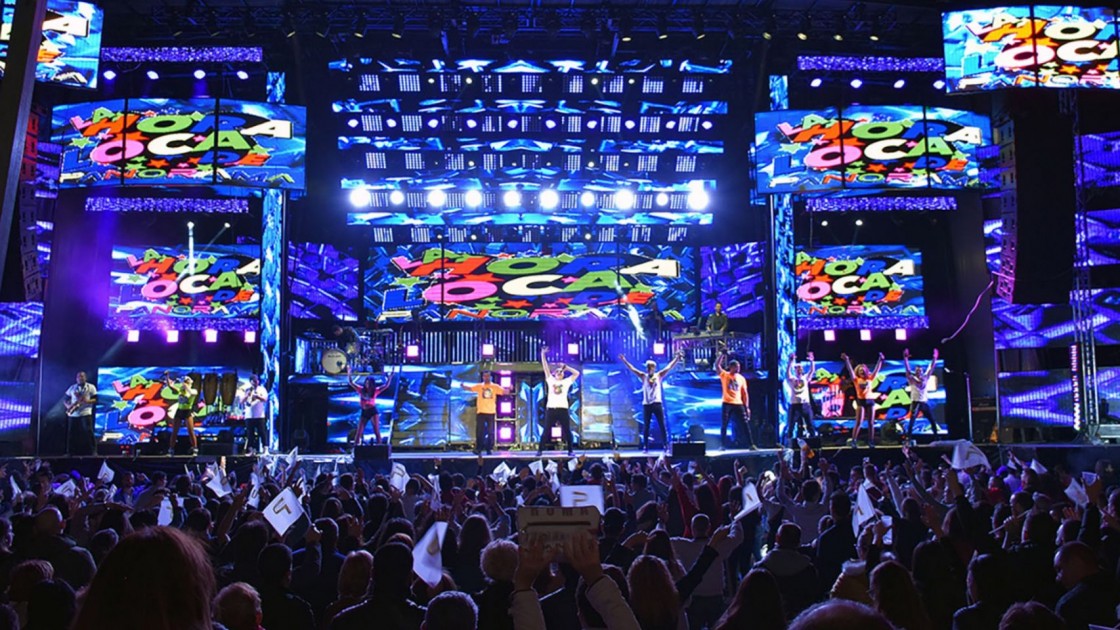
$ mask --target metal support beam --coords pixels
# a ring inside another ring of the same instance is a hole
[[[4,75],[0,85],[0,282],[3,278],[18,193],[20,169],[23,156],[35,78],[35,74],[42,27],[46,13],[46,0],[16,0],[15,10]]]

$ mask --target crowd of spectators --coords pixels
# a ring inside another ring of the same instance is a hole
[[[663,458],[568,459],[494,472],[484,471],[482,458],[470,475],[448,471],[436,459],[414,474],[366,474],[361,467],[312,472],[310,463],[278,458],[239,475],[218,468],[144,474],[114,462],[100,478],[87,478],[37,462],[0,468],[6,516],[0,519],[0,629],[287,630],[583,630],[727,630],[832,629],[1077,630],[1117,626],[1120,495],[1111,463],[1100,460],[1090,472],[1009,459],[1002,465],[958,469],[937,454],[904,450],[879,466],[868,460],[845,471],[805,447],[753,472],[737,461],[721,476],[698,461],[674,465]],[[560,485],[599,486],[606,505],[598,531],[581,531],[558,540],[554,532],[518,527],[519,509],[559,506]],[[306,515],[281,533],[265,518],[265,510],[287,487],[295,492]],[[435,579],[421,577],[416,557],[438,556]],[[442,544],[423,541],[437,523],[447,524]]]

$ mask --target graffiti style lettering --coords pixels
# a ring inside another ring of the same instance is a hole
[[[885,246],[867,246],[847,248],[829,248],[812,252],[800,251],[795,258],[795,273],[801,280],[797,290],[798,301],[797,312],[799,317],[825,317],[848,318],[887,316],[924,316],[924,302],[920,269],[920,253],[910,252],[904,248]]]

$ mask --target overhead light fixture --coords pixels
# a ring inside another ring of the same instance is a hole
[[[356,208],[368,207],[372,201],[372,195],[368,189],[359,188],[352,190],[349,194],[349,201],[352,206]]]
[[[521,203],[521,193],[516,190],[508,190],[503,195],[503,204],[508,208],[520,207]]]
[[[399,190],[393,190],[389,196],[389,200],[391,204],[396,205],[402,205],[405,201],[405,196],[403,192]]]
[[[403,15],[399,13],[394,15],[391,36],[394,38],[399,39],[403,38],[405,24]]]
[[[668,20],[666,15],[663,13],[657,17],[657,36],[659,40],[667,39],[669,35],[668,30]]]
[[[850,86],[854,89],[859,89],[863,86],[863,82],[859,77],[851,79]]]
[[[636,198],[633,192],[627,189],[620,189],[614,193],[614,198],[615,206],[620,210],[630,210],[635,206]]]
[[[249,77],[249,73],[244,70],[238,70],[236,73],[237,78],[241,80],[247,80]]]
[[[580,204],[584,207],[591,207],[595,205],[596,201],[596,195],[591,191],[584,191],[580,196]]]
[[[479,207],[483,201],[482,193],[479,190],[473,189],[466,192],[465,197],[466,206],[473,208]]]
[[[856,219],[855,222],[854,222],[857,227],[859,227],[863,226],[864,223],[862,219]]]
[[[202,69],[196,69],[193,74],[194,78],[197,80],[204,80],[207,75],[206,71]]]
[[[894,84],[894,88],[896,89],[900,89],[904,88],[906,84],[906,80],[901,78],[897,80],[896,80]]]
[[[541,209],[550,210],[556,208],[559,202],[559,195],[557,191],[553,189],[544,189],[539,196],[539,205]]]
[[[813,78],[810,83],[811,88],[816,88],[820,87],[823,83],[823,79],[822,79],[818,77],[817,78]]]
[[[146,72],[147,79],[154,81],[158,80],[160,77],[159,73],[155,69],[151,69]]]
[[[829,223],[828,220],[823,220],[820,222],[820,226],[823,227],[828,227]]]
[[[446,193],[441,189],[432,189],[427,196],[427,200],[430,206],[438,208],[443,207],[447,199]]]
[[[111,69],[108,69],[103,72],[103,78],[107,81],[112,81],[116,79],[117,73]]]

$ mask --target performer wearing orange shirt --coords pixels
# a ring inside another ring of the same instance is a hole
[[[508,394],[504,388],[492,382],[492,372],[484,369],[481,373],[482,383],[474,384],[461,383],[461,389],[477,394],[476,429],[476,445],[474,450],[475,454],[481,454],[481,450],[485,448],[487,454],[492,454],[493,433],[496,416],[497,402],[497,396]]]
[[[868,447],[875,447],[875,409],[876,395],[874,391],[874,385],[883,364],[884,355],[879,353],[877,362],[873,372],[869,372],[867,366],[863,364],[853,367],[847,354],[840,354],[843,360],[854,384],[857,408],[855,424],[852,437],[849,441],[850,445],[855,446],[858,440],[862,423],[866,420],[869,432]]]
[[[737,438],[741,439],[743,433],[748,437],[750,450],[757,450],[751,427],[751,417],[746,379],[740,372],[740,363],[736,360],[727,361],[727,370],[724,366],[728,354],[724,352],[719,355],[716,365],[722,386],[722,411],[721,442],[724,448],[728,448],[727,434],[729,422],[733,416],[738,424],[735,431]]]

